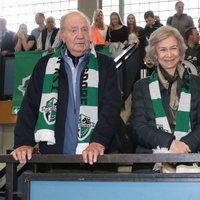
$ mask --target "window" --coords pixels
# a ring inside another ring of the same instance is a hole
[[[144,27],[145,25],[144,16],[144,12],[151,10],[155,13],[154,14],[159,16],[163,25],[166,25],[166,21],[168,17],[174,15],[176,11],[175,10],[175,4],[177,0],[129,0],[123,0],[124,4],[124,13],[123,17],[121,14],[121,18],[123,19],[124,23],[126,23],[126,18],[128,14],[133,13],[136,17],[137,25]],[[191,2],[190,0],[184,0],[185,7],[184,8],[184,13],[188,14],[189,15],[193,18],[195,26],[198,27],[198,19],[200,16],[200,0],[195,0]],[[104,12],[105,17],[105,21],[108,25],[109,23],[109,16],[111,12],[116,11],[118,12],[119,8],[117,10],[115,6],[119,5],[119,1],[106,0],[102,0],[102,8]],[[106,10],[107,8],[109,11],[108,13]]]
[[[60,19],[62,15],[64,15],[67,11],[77,9],[78,5],[78,0],[33,0],[29,1],[25,0],[0,0],[0,17],[6,18],[7,22],[7,28],[12,31],[17,32],[18,28],[21,23],[25,23],[28,27],[30,33],[32,29],[36,27],[35,20],[35,13],[39,12],[43,12],[45,15],[45,17],[53,16],[56,20],[56,26],[59,27],[60,23]]]
[[[110,14],[113,12],[118,12],[119,14],[119,0],[103,0],[102,3],[102,7],[104,14],[104,19],[106,24],[109,24],[110,22]]]

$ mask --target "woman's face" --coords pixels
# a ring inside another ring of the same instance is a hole
[[[176,69],[177,65],[180,60],[180,50],[178,44],[178,42],[176,38],[172,36],[170,36],[170,37],[160,42],[156,45],[156,53],[157,59],[159,63],[169,74],[174,75],[174,73]]]
[[[119,24],[119,20],[117,15],[113,14],[114,15],[110,15],[112,16],[110,17],[112,25],[118,25]]]
[[[28,33],[28,30],[26,25],[20,25],[20,32],[26,34]]]
[[[104,13],[100,12],[99,13],[96,17],[96,21],[98,22],[102,22],[103,20],[103,14]]]
[[[128,24],[134,24],[135,20],[135,17],[133,15],[129,15],[127,18]]]

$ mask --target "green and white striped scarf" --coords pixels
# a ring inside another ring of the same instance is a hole
[[[92,45],[91,49],[89,62],[85,68],[81,88],[81,101],[79,117],[78,128],[78,144],[76,150],[76,154],[81,154],[84,149],[89,145],[90,137],[96,124],[98,120],[98,84],[99,80],[98,65],[96,53]],[[37,125],[37,130],[35,133],[35,141],[38,142],[42,141],[47,143],[49,145],[53,145],[56,143],[55,136],[55,128],[57,107],[58,91],[58,86],[59,72],[61,57],[61,48],[55,52],[49,60],[47,64],[44,80],[41,99],[39,111],[39,115]]]
[[[178,109],[176,120],[176,124],[174,134],[177,140],[179,140],[184,136],[188,134],[190,126],[190,122],[189,117],[191,101],[190,78],[189,74],[188,73],[189,78],[188,79],[188,84],[186,84],[181,88],[181,92],[180,97]],[[149,87],[151,99],[152,100],[153,108],[156,120],[156,124],[158,129],[161,129],[167,132],[172,133],[163,107],[162,102],[159,85],[158,76],[157,72],[155,71],[151,74],[150,80]]]

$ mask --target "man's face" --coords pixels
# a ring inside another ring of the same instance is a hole
[[[4,32],[6,29],[6,21],[4,19],[0,19],[0,31]]]
[[[48,31],[52,31],[54,29],[55,25],[55,21],[52,19],[50,18],[46,20],[46,26],[48,30]]]
[[[82,56],[89,48],[90,40],[90,36],[89,32],[90,32],[89,28],[90,28],[88,23],[85,17],[78,13],[71,13],[65,18],[63,30],[61,31],[61,35],[60,35],[62,40],[66,45],[68,49],[73,56],[78,57]]]
[[[145,19],[147,25],[150,27],[155,23],[155,19],[151,17],[149,17]]]
[[[180,2],[180,3],[177,4],[175,8],[177,12],[177,14],[183,14],[184,6],[184,4]]]
[[[197,44],[199,41],[199,33],[197,29],[193,29],[192,32],[192,37],[195,44]]]
[[[37,14],[35,17],[35,21],[37,24],[41,24],[44,23],[45,20],[44,17],[40,16],[42,15]]]

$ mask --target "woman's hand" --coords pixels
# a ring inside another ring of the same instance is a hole
[[[172,142],[169,150],[173,153],[190,153],[191,151],[188,145],[181,141],[175,140],[172,141]]]

